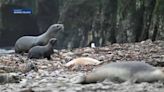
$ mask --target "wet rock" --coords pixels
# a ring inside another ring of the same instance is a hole
[[[36,71],[37,73],[38,69],[37,67],[34,63],[30,62],[26,63],[28,64],[23,64],[19,65],[19,70],[17,71],[20,71],[24,73],[28,72],[32,70]]]
[[[15,73],[0,73],[0,84],[11,83],[19,83],[21,79],[19,75]]]
[[[18,91],[19,92],[36,92],[31,88],[25,88]]]
[[[14,50],[10,50],[0,49],[0,54],[11,54],[15,52]]]

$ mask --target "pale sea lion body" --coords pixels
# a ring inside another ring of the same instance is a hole
[[[67,67],[74,65],[97,65],[101,63],[101,62],[95,59],[88,57],[80,57],[75,59],[74,59],[65,64],[66,68]]]
[[[37,45],[43,46],[41,45],[46,45],[51,38],[55,38],[59,31],[65,30],[64,29],[64,28],[63,24],[54,24],[50,26],[46,32],[41,35],[37,36],[24,36],[18,39],[15,44],[15,52],[17,53],[21,53],[28,52],[30,48],[32,48],[34,46],[39,46]]]
[[[48,43],[47,45],[43,46],[35,46],[30,49],[28,54],[28,58],[32,59],[33,58],[37,59],[42,58],[47,58],[49,61],[51,58],[51,54],[53,54],[54,53],[53,48],[56,42],[56,38],[51,38]]]
[[[162,70],[155,67],[146,63],[142,62],[135,61],[133,62],[116,62],[100,66],[90,73],[89,73],[86,75],[79,77],[81,78],[74,83],[93,83],[103,81],[106,79],[107,79],[113,82],[124,82],[128,81],[133,83],[138,82],[148,82],[163,81],[164,83],[164,72]]]

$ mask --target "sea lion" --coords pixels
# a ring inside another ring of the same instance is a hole
[[[74,83],[92,83],[103,81],[106,79],[110,81],[119,83],[124,82],[136,83],[137,82],[148,82],[163,81],[164,83],[164,71],[161,70],[163,69],[159,69],[153,66],[143,62],[135,61],[133,62],[115,62],[104,65],[101,66],[92,71],[92,72],[85,75],[80,76],[78,79],[74,80]]]
[[[46,32],[38,36],[24,36],[18,39],[15,44],[15,53],[19,53],[19,54],[21,53],[28,52],[30,48],[32,48],[33,46],[42,45],[40,46],[45,45],[48,43],[49,39],[54,38],[56,38],[57,34],[58,36],[59,31],[65,30],[64,29],[64,28],[63,24],[54,24],[50,26]]]
[[[49,61],[51,58],[51,54],[53,54],[54,53],[53,48],[53,47],[55,44],[57,40],[55,39],[57,38],[51,38],[48,43],[47,45],[43,46],[35,46],[30,49],[28,54],[28,58],[32,59],[33,58],[37,59],[42,58],[47,58]]]
[[[75,59],[74,59],[65,64],[66,67],[69,67],[73,65],[97,65],[101,63],[101,62],[95,59],[88,57],[80,57]]]

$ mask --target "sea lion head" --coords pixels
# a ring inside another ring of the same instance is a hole
[[[59,31],[63,31],[64,29],[64,25],[62,24],[54,24],[50,26],[48,30],[49,34],[52,35],[56,35]]]
[[[53,46],[54,46],[57,40],[56,38],[51,38],[49,41],[49,43]]]

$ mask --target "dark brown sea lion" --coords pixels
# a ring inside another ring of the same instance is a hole
[[[41,35],[37,36],[24,36],[18,39],[15,44],[15,52],[17,53],[21,53],[28,52],[30,48],[32,48],[34,46],[42,45],[46,45],[51,38],[56,38],[56,37],[59,32],[60,31],[64,30],[64,28],[63,24],[54,24],[50,26],[46,32]]]
[[[53,48],[57,40],[55,39],[57,38],[51,38],[48,43],[47,45],[43,46],[35,46],[30,49],[28,54],[28,58],[32,59],[33,58],[37,59],[42,58],[47,58],[49,61],[51,58],[51,54],[53,54],[54,53]]]
[[[140,82],[148,82],[163,81],[164,83],[164,71],[146,63],[137,61],[133,61],[135,62],[116,62],[100,66],[90,73],[89,73],[86,75],[84,75],[76,79],[77,80],[73,82],[76,83],[93,83],[102,81],[106,79],[107,79],[113,82],[119,82],[117,83],[125,82],[127,81],[131,83]]]

